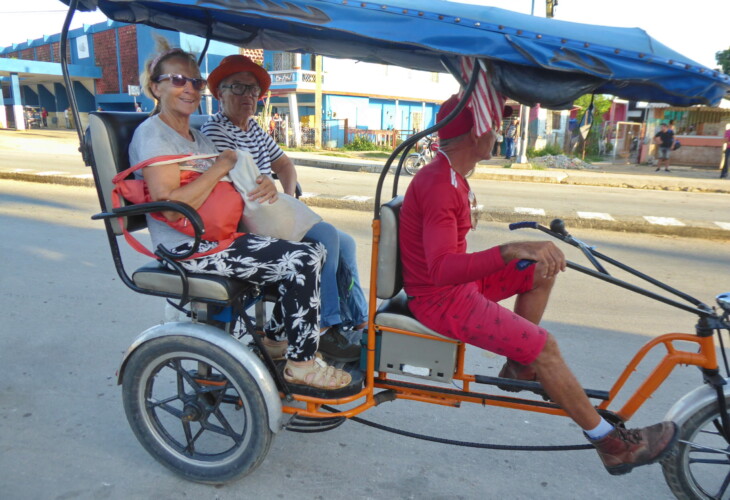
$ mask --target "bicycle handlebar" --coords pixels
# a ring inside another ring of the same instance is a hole
[[[580,249],[586,257],[596,268],[597,272],[571,262],[567,262],[568,267],[638,293],[681,309],[695,313],[701,316],[715,316],[711,308],[697,299],[626,265],[599,252],[567,233],[563,221],[558,218],[551,222],[550,229],[533,221],[525,221],[509,224],[510,230],[527,228],[539,230],[575,247]],[[596,257],[685,300],[696,307],[690,307],[657,294],[648,290],[643,289],[611,276],[599,262]],[[529,266],[532,261],[522,260],[517,265],[519,269],[524,269]]]

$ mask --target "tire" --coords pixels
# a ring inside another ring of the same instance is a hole
[[[151,340],[141,345],[131,356],[125,370],[123,382],[123,399],[126,416],[135,435],[146,450],[162,464],[181,476],[192,481],[218,484],[240,478],[250,473],[261,464],[269,450],[272,438],[265,401],[256,382],[240,363],[223,350],[202,340],[179,336],[171,336]]]
[[[425,165],[425,161],[423,157],[416,153],[412,153],[405,158],[403,165],[405,170],[409,175],[413,176]]]
[[[663,471],[667,484],[678,499],[691,499],[730,498],[730,487],[725,483],[730,482],[730,456],[722,453],[699,449],[698,445],[730,452],[730,444],[723,438],[716,425],[721,425],[717,400],[697,409],[679,430],[679,439],[693,444],[678,442],[674,454],[662,461]],[[726,397],[726,401],[730,404],[730,397]],[[724,487],[725,492],[720,491]]]

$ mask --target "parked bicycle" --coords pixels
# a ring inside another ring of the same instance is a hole
[[[427,136],[416,146],[420,151],[409,154],[404,161],[403,166],[405,170],[409,175],[413,176],[424,166],[433,160],[439,149],[439,143],[431,136]],[[466,178],[473,176],[474,169],[467,174]]]

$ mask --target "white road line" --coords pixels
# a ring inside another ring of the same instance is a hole
[[[719,226],[721,228],[726,230],[730,230],[730,223],[726,222],[717,222],[716,220],[715,224]]]
[[[42,176],[59,175],[63,174],[67,174],[69,172],[57,171],[47,171],[45,172],[38,172],[37,175]]]
[[[525,207],[515,207],[515,212],[520,214],[533,215],[543,216],[546,214],[545,213],[544,209],[533,208]]]
[[[372,197],[368,196],[349,195],[342,198],[344,200],[352,201],[365,202],[372,199]]]
[[[30,172],[34,170],[32,169],[10,169],[6,170],[4,169],[1,171],[11,173],[17,173]]]
[[[307,198],[315,197],[319,195],[319,193],[307,192],[303,192],[300,197],[300,199]]]
[[[89,179],[93,178],[93,174],[76,174],[78,175],[73,175],[70,177],[84,179]]]
[[[584,212],[578,211],[577,214],[580,218],[591,219],[596,219],[610,221],[616,220],[608,213],[588,212]]]
[[[685,224],[675,218],[667,217],[644,216],[645,220],[652,224],[668,226],[684,226]]]

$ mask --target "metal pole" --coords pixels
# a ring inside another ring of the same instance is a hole
[[[527,156],[526,156],[529,128],[529,119],[530,107],[522,105],[520,115],[520,134],[519,155],[517,158],[517,163],[524,164],[528,162]],[[535,0],[532,0],[531,5],[531,15],[534,16],[535,6]]]

